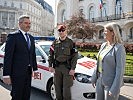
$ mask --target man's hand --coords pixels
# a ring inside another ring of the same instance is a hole
[[[12,84],[11,83],[11,78],[10,77],[8,78],[3,78],[3,82],[8,85]]]
[[[34,78],[36,79],[38,76],[38,72],[36,71],[32,72],[34,73]]]
[[[74,76],[75,70],[72,70],[72,68],[69,72],[69,76],[70,75]]]
[[[53,73],[55,73],[55,69],[53,67],[49,67],[49,71]]]

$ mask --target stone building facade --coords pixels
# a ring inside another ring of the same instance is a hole
[[[105,24],[111,22],[116,22],[119,26],[120,24],[121,30],[121,35],[124,41],[126,42],[133,43],[133,0],[102,0],[102,6],[100,10],[100,0],[56,0],[56,5],[57,9],[56,14],[56,23],[61,23],[65,21],[65,20],[69,20],[71,17],[73,15],[80,11],[82,11],[85,16],[85,20],[86,19],[91,22],[96,24],[98,31],[96,37],[94,37],[94,39],[88,41],[102,42],[103,40],[103,29]]]
[[[43,35],[48,35],[52,34],[54,27],[54,14],[52,10],[52,8],[49,4],[42,0],[0,0],[0,34],[2,34],[2,32],[7,33],[8,33],[17,29],[18,29],[18,17],[23,14],[26,14],[30,16],[31,20],[31,28],[30,32],[35,36]]]

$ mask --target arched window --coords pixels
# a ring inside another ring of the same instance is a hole
[[[79,8],[79,13],[83,13],[82,14],[84,13],[84,8],[85,7],[81,6]]]
[[[7,1],[5,1],[4,4],[4,6],[7,6]]]
[[[14,7],[14,3],[12,1],[11,6],[12,7]]]
[[[64,9],[62,12],[62,17],[61,21],[64,22],[66,19],[66,11]]]
[[[120,26],[121,25],[118,25],[120,34],[121,38],[122,36],[122,30]]]
[[[99,39],[104,39],[104,32],[103,34],[104,30],[105,29],[101,29],[99,32]]]
[[[103,3],[101,11],[101,17],[107,17],[107,7],[106,3]]]
[[[133,26],[131,29],[130,27],[129,39],[133,39]]]
[[[122,0],[116,0],[116,4],[115,13],[117,15],[121,15],[122,13]]]
[[[22,9],[22,3],[20,3],[20,9]]]
[[[8,12],[2,12],[2,25],[3,27],[7,27],[8,25]]]
[[[93,20],[94,16],[94,7],[92,5],[89,10],[89,14],[88,18],[91,22]]]
[[[83,8],[79,9],[79,12],[82,13],[83,13]]]

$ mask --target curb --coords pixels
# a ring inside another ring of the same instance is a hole
[[[123,98],[119,100],[133,100],[133,95],[132,94],[133,88],[133,84],[131,83],[124,83],[124,86],[121,87],[120,94]]]
[[[119,94],[123,96],[127,98],[125,99],[132,100],[133,100],[133,97],[126,94],[120,93],[122,94]]]
[[[123,79],[124,79],[124,83],[133,83],[133,76],[124,76]]]

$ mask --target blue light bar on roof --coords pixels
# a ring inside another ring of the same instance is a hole
[[[43,40],[50,41],[54,41],[55,39],[55,37],[53,36],[34,36],[34,39],[37,40]]]

